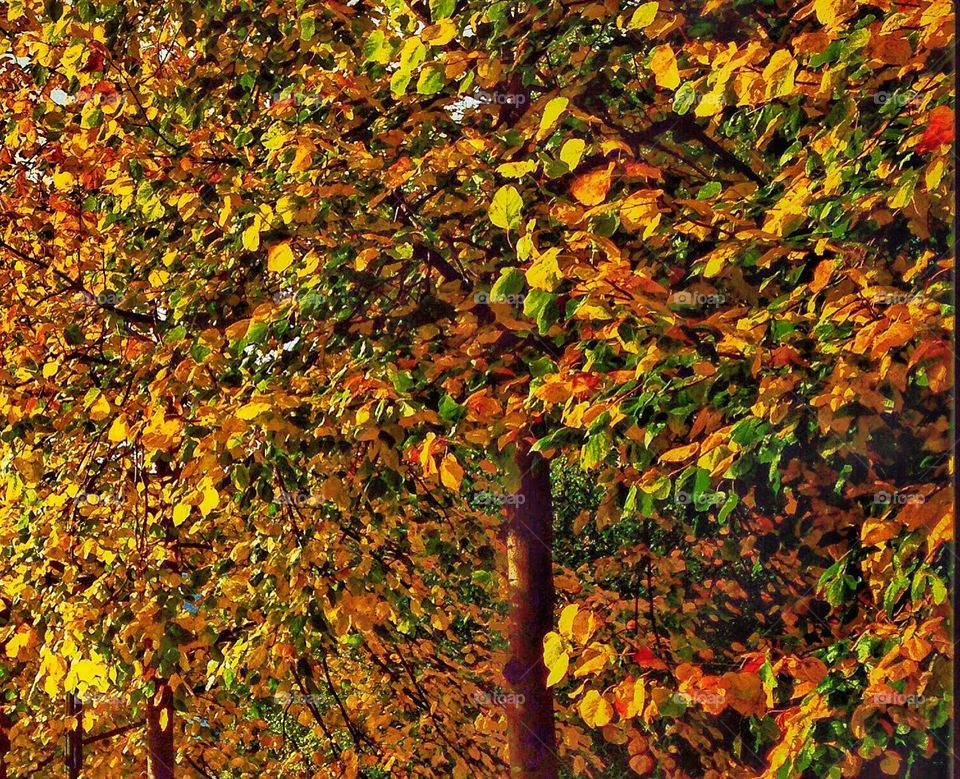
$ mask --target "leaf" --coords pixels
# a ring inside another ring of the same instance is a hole
[[[237,411],[237,418],[247,421],[255,419],[264,413],[270,411],[273,407],[272,403],[261,401],[254,401],[246,404]]]
[[[675,92],[673,102],[673,111],[679,115],[683,115],[687,113],[694,104],[696,100],[696,91],[692,83],[687,81]]]
[[[277,273],[283,272],[293,262],[293,254],[288,241],[271,247],[268,252],[268,270]]]
[[[642,668],[654,670],[667,670],[665,663],[661,660],[647,647],[642,646],[635,650],[631,655],[632,661]]]
[[[569,639],[573,637],[573,623],[579,609],[578,604],[568,604],[562,611],[558,623],[558,628],[561,635]]]
[[[456,6],[455,0],[429,0],[429,7],[432,20],[435,22],[441,19],[449,17],[453,14]]]
[[[490,220],[495,226],[508,230],[516,230],[520,224],[523,202],[517,190],[510,184],[497,189],[488,212]]]
[[[417,84],[417,93],[424,95],[432,95],[438,93],[443,87],[445,83],[444,71],[442,67],[438,65],[427,65],[421,72]]]
[[[256,251],[260,245],[260,228],[261,222],[259,216],[256,216],[252,224],[246,228],[242,235],[242,243],[245,249],[252,251]]]
[[[643,29],[650,25],[654,20],[659,9],[659,2],[645,2],[636,9],[627,25],[628,29]]]
[[[124,416],[118,416],[114,418],[108,433],[108,439],[114,443],[119,443],[127,440],[128,431]]]
[[[790,52],[786,49],[777,49],[761,75],[766,82],[765,96],[767,100],[789,96],[795,92],[795,76],[798,65]]]
[[[613,713],[612,706],[595,690],[589,690],[579,704],[579,712],[584,721],[588,726],[598,728],[605,726],[611,721]]]
[[[565,97],[557,97],[548,101],[541,116],[537,137],[542,138],[546,136],[556,123],[569,104],[569,99]]]
[[[206,518],[212,510],[218,506],[220,497],[217,490],[208,484],[203,490],[202,495],[202,499],[198,507],[203,517]]]
[[[536,161],[530,160],[526,161],[511,163],[503,163],[496,168],[499,174],[509,178],[519,178],[536,170],[539,164]]]
[[[661,454],[657,458],[660,462],[667,463],[672,463],[683,462],[693,457],[699,449],[700,443],[692,443],[684,446],[677,447]]]
[[[954,112],[948,105],[941,105],[933,109],[928,116],[927,124],[921,138],[916,147],[916,153],[922,154],[937,150],[942,145],[951,143],[955,136]]]
[[[439,470],[441,482],[447,487],[455,491],[459,491],[464,472],[458,461],[450,454],[446,454],[441,462]]]
[[[309,14],[305,14],[301,16],[299,25],[300,27],[300,38],[304,41],[310,41],[313,37],[315,33],[315,19],[313,15]]]
[[[571,185],[571,193],[581,203],[588,206],[596,206],[604,201],[611,185],[611,175],[615,165],[611,163],[604,168],[598,168],[575,178]]]
[[[544,664],[549,671],[546,686],[551,687],[557,684],[564,678],[569,666],[569,657],[564,648],[562,640],[556,633],[550,632],[544,636]]]
[[[620,210],[621,222],[626,229],[632,231],[643,229],[643,238],[649,238],[661,221],[659,198],[664,190],[647,190],[640,190],[627,197],[622,204]]]
[[[814,5],[814,11],[817,18],[823,25],[829,29],[837,27],[856,12],[856,3],[852,0],[815,0]]]
[[[102,394],[98,394],[97,398],[90,410],[89,415],[92,420],[96,422],[104,420],[112,413],[112,409],[110,403]]]
[[[680,83],[678,64],[672,48],[669,44],[663,44],[653,49],[649,67],[654,73],[656,85],[673,91]]]
[[[586,145],[584,141],[580,139],[574,138],[566,141],[562,147],[559,156],[560,160],[565,163],[570,171],[575,170],[581,159]]]
[[[501,275],[491,288],[490,295],[491,301],[500,302],[511,296],[518,295],[524,287],[525,276],[518,268],[506,268],[501,270]]]
[[[528,284],[533,289],[551,292],[560,284],[563,278],[556,259],[559,253],[559,248],[553,248],[545,252],[538,254],[534,261],[527,270],[525,275]]]
[[[178,528],[188,518],[191,512],[192,508],[189,504],[182,503],[175,505],[172,516],[174,525]]]

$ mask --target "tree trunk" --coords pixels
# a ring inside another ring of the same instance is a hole
[[[156,680],[156,692],[153,698],[148,702],[146,718],[147,738],[147,779],[174,779],[175,774],[174,770],[175,758],[173,721],[174,715],[172,690],[163,678]]]
[[[12,726],[12,722],[9,716],[4,712],[0,712],[0,779],[7,779],[8,777],[6,758],[10,751],[11,743],[9,735],[9,730]]]
[[[83,704],[74,693],[69,693],[67,700],[67,715],[76,718],[76,726],[67,734],[67,746],[66,763],[68,779],[77,779],[81,776],[83,759]]]
[[[554,727],[552,691],[546,687],[547,670],[543,662],[543,637],[551,629],[553,620],[554,592],[552,573],[552,513],[548,462],[540,455],[530,451],[527,442],[518,442],[515,461],[522,475],[520,487],[508,509],[508,572],[512,601],[510,632],[510,657],[504,675],[513,692],[507,706],[508,736],[511,777],[526,779],[556,779],[558,770]]]

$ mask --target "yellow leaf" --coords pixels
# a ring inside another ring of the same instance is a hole
[[[852,0],[815,0],[814,5],[814,11],[818,20],[822,24],[829,29],[835,28],[856,12],[856,3]]]
[[[449,42],[456,36],[458,29],[455,23],[451,19],[447,18],[425,28],[420,35],[421,40],[425,43],[429,43],[435,46],[442,46]]]
[[[642,680],[638,679],[635,684],[632,704],[630,708],[637,714],[642,714],[645,700],[645,689]]]
[[[655,77],[656,84],[661,87],[673,90],[679,86],[680,82],[677,60],[671,47],[667,43],[653,49],[650,65]]]
[[[464,475],[464,470],[452,454],[447,454],[441,462],[439,471],[441,482],[447,487],[453,490],[459,490],[462,479]]]
[[[519,178],[536,170],[537,166],[537,161],[528,161],[505,163],[498,166],[497,172],[508,178]]]
[[[118,415],[113,422],[108,433],[109,440],[114,443],[118,443],[126,440],[128,432],[124,417]]]
[[[300,172],[309,168],[312,162],[312,156],[315,146],[310,140],[302,139],[298,144],[294,158],[291,165],[292,172]]]
[[[628,29],[643,29],[651,24],[654,20],[659,9],[659,2],[648,2],[639,6],[634,13],[627,25]]]
[[[576,670],[574,674],[576,678],[598,673],[605,667],[608,657],[607,652],[602,648],[592,649],[593,654],[583,661]],[[599,646],[595,644],[591,648]],[[592,650],[588,648],[588,653]]]
[[[189,504],[181,503],[173,509],[173,522],[175,526],[179,527],[188,517],[191,511],[191,507]]]
[[[242,235],[242,243],[245,249],[252,251],[256,251],[260,245],[260,236],[261,218],[256,216],[251,225],[246,228]]]
[[[658,202],[658,198],[664,191],[657,189],[655,190],[640,190],[632,194],[622,202],[620,213],[620,218],[625,228],[629,230],[637,230],[644,228],[643,237],[649,237],[660,221],[660,210]]]
[[[795,92],[795,76],[797,69],[797,63],[789,51],[785,49],[778,49],[773,55],[764,70],[762,75],[766,83],[765,98],[769,99],[788,96]]]
[[[611,721],[613,712],[612,707],[596,690],[589,690],[579,704],[579,711],[581,716],[586,724],[591,727],[602,727],[606,725]]]
[[[255,419],[263,413],[272,409],[272,404],[261,401],[253,401],[240,408],[237,412],[237,418],[248,421]]]
[[[583,140],[574,138],[566,141],[563,145],[560,152],[560,160],[566,164],[569,170],[574,171],[581,160],[585,147],[585,143]]]
[[[549,672],[546,684],[549,687],[553,686],[563,679],[569,666],[569,657],[566,652],[561,637],[557,634],[549,631],[543,639],[544,651],[544,663]]]
[[[598,168],[577,177],[571,184],[571,193],[581,203],[588,206],[598,205],[604,201],[611,185],[611,175],[614,168],[614,163],[610,163],[606,168]]]
[[[99,422],[109,416],[112,410],[109,401],[100,393],[92,406],[89,413],[90,417],[93,421]]]
[[[290,265],[293,260],[293,254],[289,243],[283,243],[272,246],[268,252],[268,270],[279,273],[286,269]]]
[[[165,731],[167,728],[169,720],[168,710],[165,707],[161,712],[159,718],[160,731]]]
[[[199,507],[202,516],[205,517],[219,504],[219,493],[209,484],[203,489],[203,497]]]
[[[568,105],[569,101],[567,97],[557,97],[550,100],[547,104],[541,117],[537,138],[545,137],[552,128]]]
[[[5,650],[7,657],[13,659],[17,658],[21,650],[29,647],[34,636],[31,628],[26,625],[21,625],[13,637],[8,640]]]
[[[688,445],[674,448],[658,456],[658,460],[665,463],[682,462],[693,456],[697,451],[699,447],[699,443],[693,443]]]
[[[575,604],[570,604],[563,609],[560,616],[558,624],[558,628],[561,634],[568,638],[572,638],[573,634],[573,623],[578,611],[578,606]]]
[[[560,284],[562,277],[556,258],[559,253],[559,248],[553,248],[537,256],[525,275],[528,283],[533,289],[548,291],[553,291]]]

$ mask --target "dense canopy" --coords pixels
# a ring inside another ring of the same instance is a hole
[[[951,709],[952,445],[953,6],[946,0],[863,1],[373,0],[267,3],[5,0],[0,22],[0,777],[276,779],[288,777],[658,777],[680,779],[948,776]]]

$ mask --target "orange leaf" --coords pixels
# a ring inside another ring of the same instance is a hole
[[[616,164],[611,163],[605,168],[599,168],[576,177],[571,185],[571,193],[581,203],[588,206],[598,205],[604,201],[611,185],[611,174]]]

